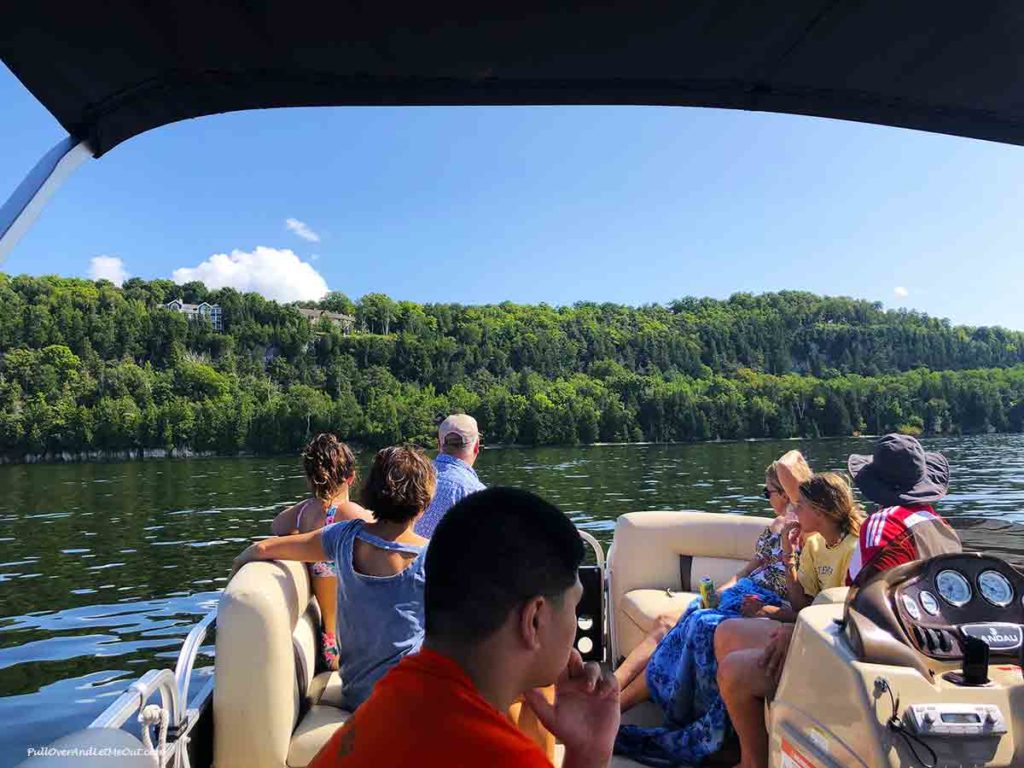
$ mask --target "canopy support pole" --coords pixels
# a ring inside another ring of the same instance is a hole
[[[72,172],[87,159],[93,156],[87,143],[68,136],[47,152],[37,163],[0,209],[0,265],[39,215],[45,204]]]

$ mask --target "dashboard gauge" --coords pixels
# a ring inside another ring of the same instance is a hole
[[[916,621],[921,620],[921,612],[915,600],[910,595],[904,594],[901,599],[904,609],[908,615]]]
[[[981,573],[978,578],[979,589],[984,599],[996,606],[1003,607],[1009,605],[1013,598],[1013,589],[1007,578],[996,570],[986,570]]]
[[[973,593],[969,582],[960,572],[952,570],[945,570],[938,573],[936,577],[936,585],[940,596],[947,602],[956,607],[961,607],[970,601]]]
[[[921,605],[928,614],[935,616],[939,614],[939,605],[935,596],[930,592],[926,591],[922,591],[919,596]]]

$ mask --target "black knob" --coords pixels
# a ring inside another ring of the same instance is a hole
[[[950,633],[944,630],[940,630],[938,633],[939,637],[939,648],[945,653],[950,653],[952,649],[952,643]]]
[[[923,632],[921,628],[916,625],[912,625],[912,631],[915,640],[919,648],[926,648],[926,640]]]
[[[926,629],[925,632],[927,640],[928,651],[933,652],[938,649],[940,644],[939,633],[932,629]]]
[[[982,685],[988,681],[987,675],[989,660],[989,645],[976,637],[966,636],[964,643],[963,666],[963,676],[965,685]]]

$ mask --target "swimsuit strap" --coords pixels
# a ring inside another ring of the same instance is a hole
[[[308,505],[310,499],[307,499],[300,504],[297,513],[295,527],[296,530],[301,530],[301,518],[303,513]]]
[[[335,517],[337,509],[336,505],[332,504],[329,508],[326,513],[325,522],[325,526],[333,524],[335,521]]]
[[[360,528],[355,537],[386,551],[417,555],[420,555],[426,547],[407,544],[386,540],[372,534]]]

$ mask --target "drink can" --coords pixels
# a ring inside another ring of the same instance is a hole
[[[715,584],[712,578],[706,576],[701,578],[699,585],[699,591],[703,608],[713,608],[717,606],[718,602],[718,596],[715,590]]]

